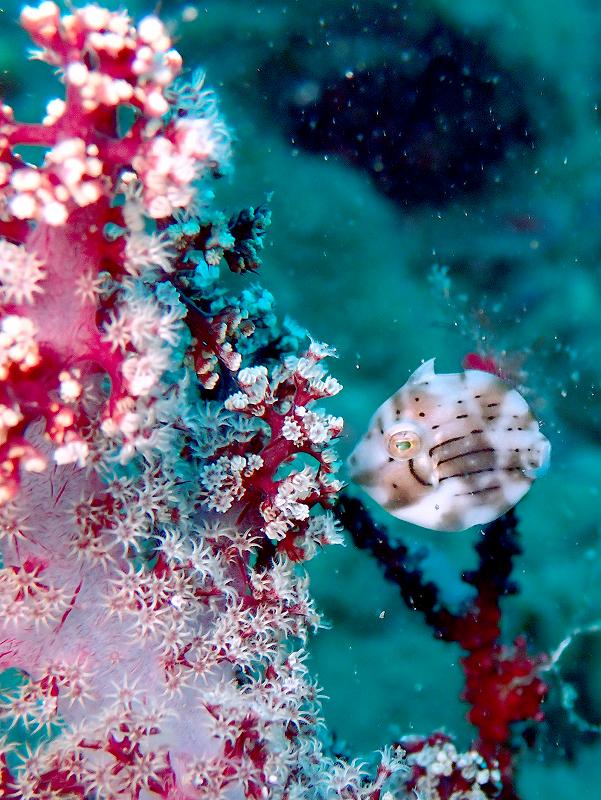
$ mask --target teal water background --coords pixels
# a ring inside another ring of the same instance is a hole
[[[536,133],[534,147],[513,148],[509,156],[487,171],[482,189],[444,202],[404,207],[382,194],[367,175],[340,156],[310,153],[291,142],[282,108],[274,103],[281,75],[265,73],[273,54],[289,53],[282,63],[292,63],[298,33],[322,43],[356,4],[332,2],[215,2],[195,4],[162,3],[161,14],[174,24],[187,65],[204,67],[236,136],[234,172],[218,188],[218,202],[232,208],[259,204],[272,192],[273,222],[260,281],[276,295],[280,314],[289,314],[316,337],[336,346],[341,356],[332,370],[346,388],[329,406],[348,422],[341,450],[345,456],[377,406],[404,382],[421,360],[436,357],[438,371],[456,372],[465,353],[480,348],[515,354],[532,404],[553,447],[552,467],[519,506],[524,552],[516,565],[521,594],[504,602],[504,631],[508,641],[525,630],[534,650],[552,650],[576,626],[601,619],[600,553],[601,421],[600,390],[601,338],[601,132],[601,6],[588,1],[428,0],[397,5],[400,34],[438,24],[482,45],[520,88]],[[323,708],[329,726],[355,755],[381,746],[399,735],[445,728],[467,747],[471,734],[459,696],[462,687],[458,648],[435,642],[422,620],[411,615],[368,558],[349,546],[324,553],[310,565],[314,596],[332,625],[311,643],[312,664],[328,697]],[[524,748],[518,783],[523,800],[598,798],[599,738],[571,727],[558,701],[558,686],[552,684],[547,721],[531,749]],[[45,68],[21,60],[27,41],[16,25],[19,4],[10,2],[0,8],[0,90],[21,114],[33,120],[59,91],[48,82]],[[450,595],[457,589],[457,573],[474,563],[472,548],[479,533],[435,534],[386,518],[390,529],[416,545],[432,547],[431,573]],[[581,692],[580,712],[592,723],[601,722],[601,636],[582,639],[569,656],[569,674]],[[362,15],[377,16],[383,4],[361,4]],[[137,2],[129,10],[138,16],[154,9]]]

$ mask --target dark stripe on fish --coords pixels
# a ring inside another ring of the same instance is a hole
[[[439,478],[439,482],[452,478],[464,478],[469,477],[473,475],[480,474],[487,472],[495,472],[495,467],[489,467],[491,468],[486,468],[467,472],[459,473],[452,475]]]
[[[495,452],[495,448],[491,447],[487,447],[460,453],[453,456],[448,457],[439,461],[437,466],[459,458],[471,455],[487,452]]]
[[[410,459],[408,462],[409,469],[412,476],[415,480],[423,486],[430,487],[433,485],[428,482],[423,480],[416,472],[414,466],[414,460]]]
[[[429,456],[432,456],[433,452],[437,449],[451,443],[462,440],[464,436],[457,437],[451,438],[445,441],[433,446],[429,451]]]
[[[456,493],[454,495],[455,497],[468,496],[482,494],[486,492],[500,490],[502,487],[499,485],[492,486],[486,487],[468,492]]]

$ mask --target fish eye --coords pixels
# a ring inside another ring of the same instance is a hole
[[[421,450],[421,440],[418,434],[410,430],[397,430],[388,437],[387,447],[389,455],[398,460],[404,460],[412,458]]]

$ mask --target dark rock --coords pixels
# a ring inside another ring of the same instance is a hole
[[[413,27],[401,13],[355,9],[323,22],[316,35],[297,36],[263,70],[271,94],[275,90],[282,118],[294,143],[310,151],[342,157],[367,172],[381,191],[408,207],[422,203],[440,204],[483,187],[492,166],[515,158],[534,144],[534,135],[521,88],[508,71],[503,69],[482,45],[438,22],[425,30]]]

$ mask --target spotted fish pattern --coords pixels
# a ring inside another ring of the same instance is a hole
[[[521,394],[490,373],[471,369],[455,374],[436,374],[432,358],[416,370],[405,385],[380,406],[372,418],[366,433],[353,450],[347,462],[352,480],[362,486],[369,495],[394,516],[422,527],[444,531],[457,531],[488,523],[515,505],[527,492],[535,479],[547,469],[550,456],[550,445]]]

